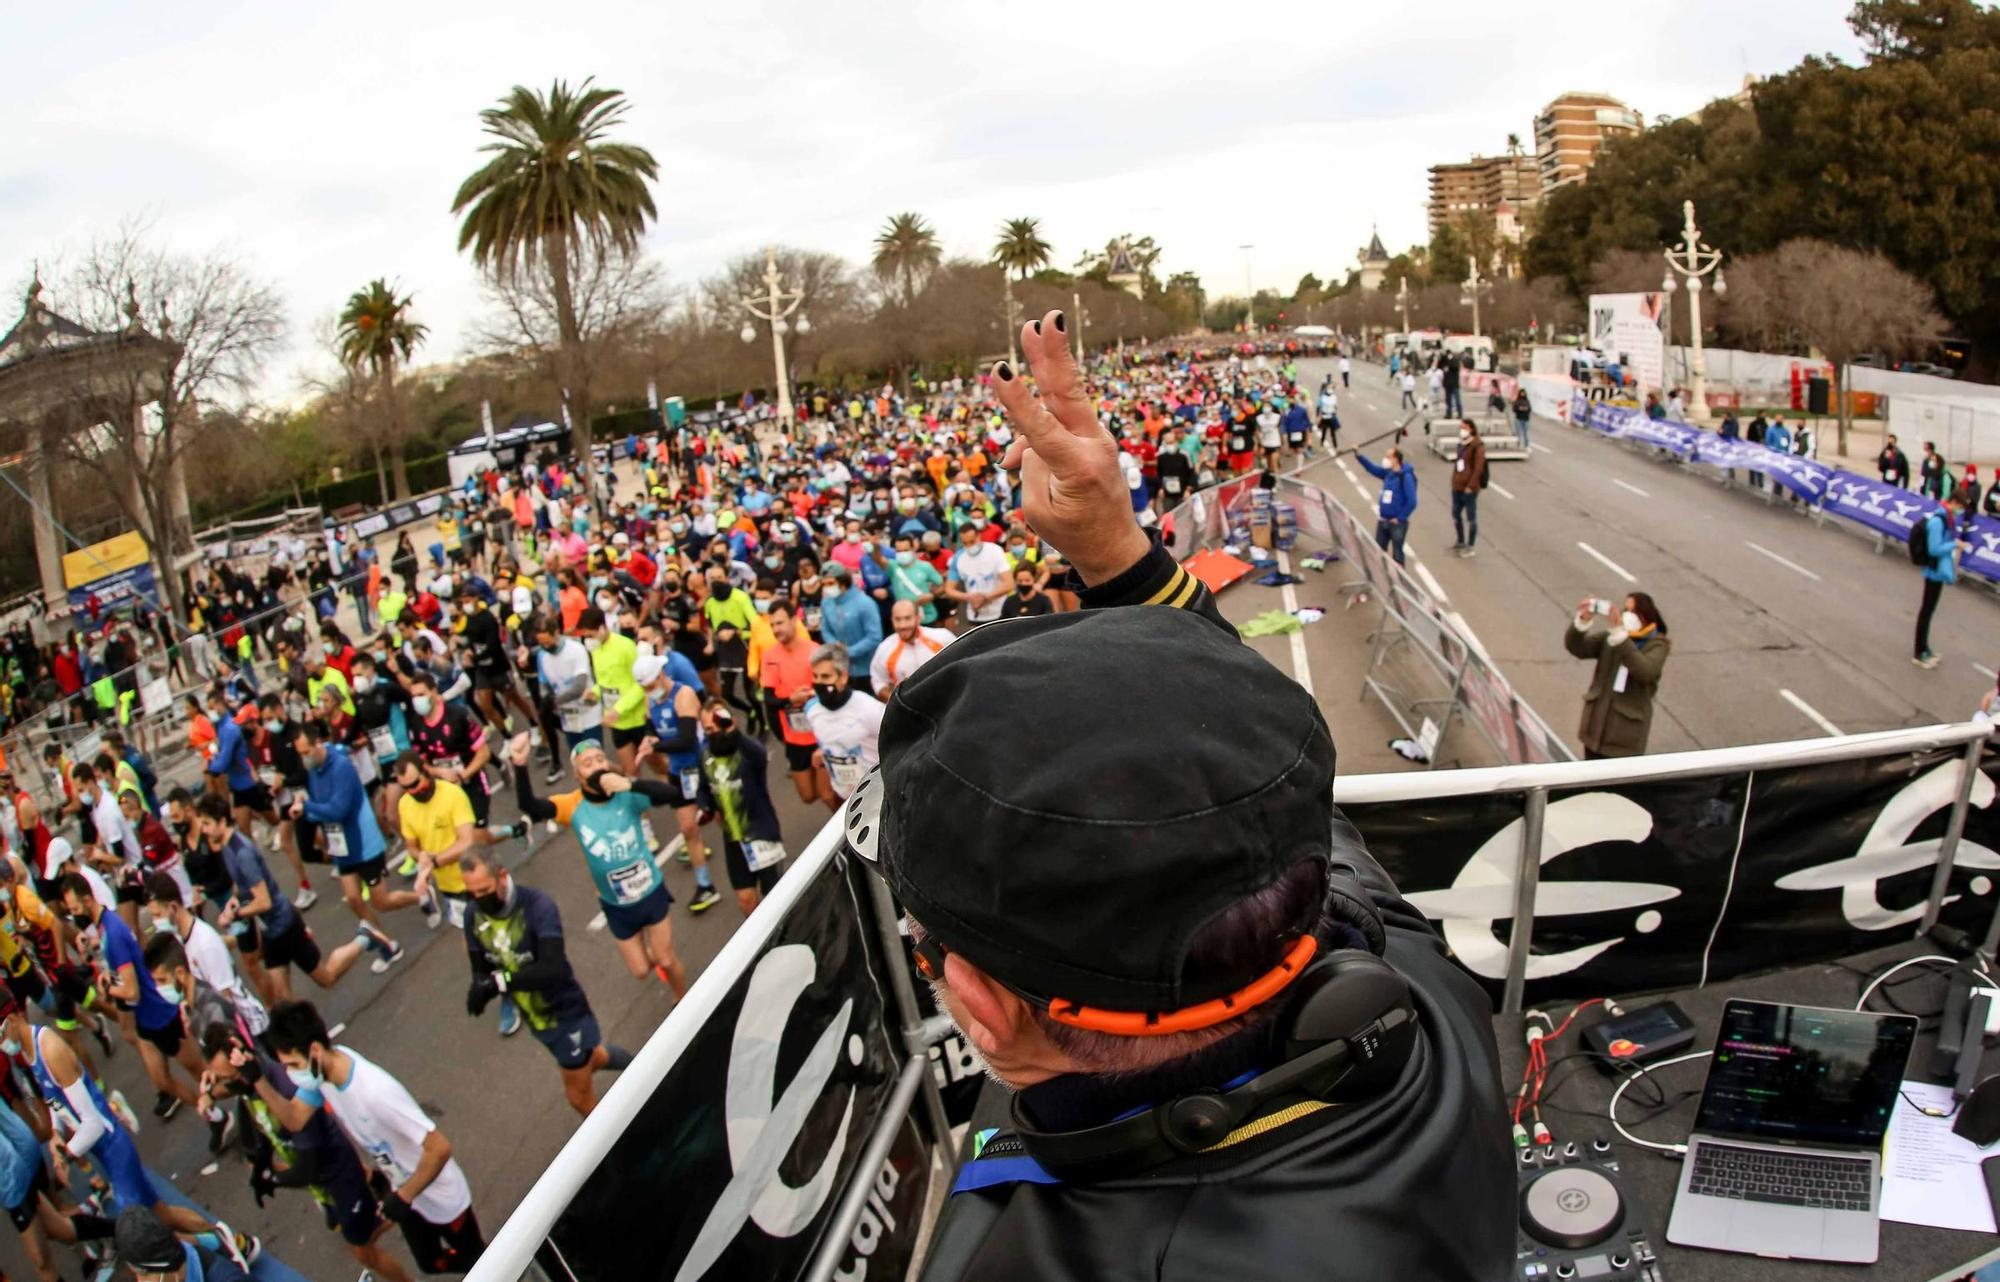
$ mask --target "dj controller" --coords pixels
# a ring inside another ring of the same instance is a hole
[[[1515,1276],[1525,1282],[1560,1282],[1610,1279],[1616,1282],[1663,1282],[1662,1270],[1644,1232],[1637,1210],[1627,1195],[1608,1141],[1600,1136],[1585,1150],[1574,1142],[1529,1147],[1521,1152],[1519,1171],[1520,1233]]]

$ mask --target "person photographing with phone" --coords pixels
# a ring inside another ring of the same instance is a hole
[[[1650,595],[1642,592],[1628,595],[1614,619],[1609,599],[1584,599],[1563,639],[1572,656],[1595,661],[1591,682],[1586,692],[1579,734],[1587,759],[1644,755],[1646,748],[1659,684],[1671,647],[1667,625]]]

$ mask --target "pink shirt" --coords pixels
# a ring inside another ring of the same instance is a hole
[[[834,545],[831,551],[831,558],[843,565],[851,572],[858,575],[863,554],[861,544],[857,542],[849,542],[844,539]]]

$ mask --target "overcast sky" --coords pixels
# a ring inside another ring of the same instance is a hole
[[[8,7],[9,80],[0,114],[0,280],[23,280],[33,259],[62,260],[96,233],[142,217],[176,250],[227,249],[283,291],[294,340],[265,383],[281,399],[312,359],[311,330],[367,279],[384,274],[412,292],[432,337],[420,360],[460,356],[480,305],[476,275],[457,252],[450,202],[481,141],[476,113],[514,85],[593,75],[632,99],[626,136],[660,161],[659,220],[647,244],[675,283],[691,285],[727,259],[773,241],[832,251],[860,263],[886,214],[911,208],[931,219],[949,253],[985,256],[1003,218],[1037,216],[1061,266],[1120,231],[1157,237],[1164,271],[1196,270],[1212,293],[1241,293],[1247,263],[1255,286],[1289,290],[1303,272],[1344,276],[1375,222],[1392,251],[1424,238],[1428,165],[1501,150],[1511,130],[1531,145],[1535,111],[1565,89],[1609,90],[1646,115],[1681,114],[1816,51],[1859,57],[1840,0],[1684,0],[1676,4],[1510,3],[1177,5],[1093,2],[1025,7],[929,0],[892,5],[549,3],[349,0],[337,5],[112,2]]]

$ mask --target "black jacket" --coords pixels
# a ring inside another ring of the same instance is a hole
[[[1334,859],[1380,914],[1386,957],[1409,982],[1423,1033],[1398,1085],[1372,1100],[1322,1109],[1273,1126],[1261,1135],[1128,1178],[1087,1185],[1012,1183],[953,1195],[937,1227],[923,1277],[928,1282],[1018,1282],[1048,1278],[1094,1282],[1296,1282],[1300,1278],[1485,1282],[1510,1275],[1516,1243],[1516,1179],[1487,995],[1451,958],[1421,913],[1408,906],[1344,819],[1335,822]],[[1177,596],[1184,571],[1159,549],[1126,575],[1084,593],[1086,605],[1143,601],[1165,587]],[[1119,1098],[1118,1086],[1092,1084],[1092,1103],[1114,1112],[1158,1099]],[[1188,604],[1219,619],[1203,589]]]

